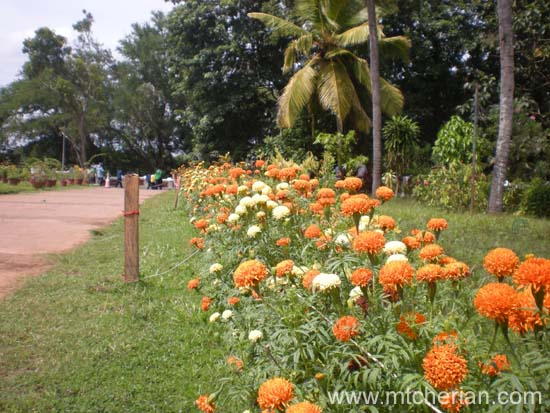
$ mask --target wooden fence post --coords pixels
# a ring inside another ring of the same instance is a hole
[[[124,226],[124,252],[125,256],[124,269],[124,280],[127,282],[135,282],[139,280],[139,176],[136,174],[128,174],[125,177],[124,189],[125,187],[124,214],[125,219]]]

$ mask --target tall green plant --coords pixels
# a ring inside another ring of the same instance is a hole
[[[460,163],[466,163],[470,161],[472,156],[472,147],[473,125],[458,116],[453,116],[441,129],[438,133],[438,137],[433,148],[432,155],[434,162],[441,165],[448,165]]]
[[[420,135],[420,129],[418,123],[406,116],[396,115],[387,121],[382,131],[384,141],[386,165],[388,169],[395,171],[398,176],[403,176],[409,168],[412,162],[415,152],[418,147],[418,139]]]

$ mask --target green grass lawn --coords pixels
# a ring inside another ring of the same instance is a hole
[[[32,279],[20,290],[0,303],[0,412],[194,412],[193,402],[199,394],[211,391],[217,381],[217,372],[226,369],[225,358],[229,355],[219,337],[211,330],[205,314],[198,310],[201,294],[187,292],[186,283],[201,266],[200,254],[165,276],[148,278],[139,283],[130,285],[122,283],[122,220],[95,234],[87,244],[71,252],[57,257],[58,265],[44,276]],[[512,248],[520,255],[530,252],[547,256],[550,250],[550,222],[511,216],[495,216],[446,213],[430,208],[423,208],[412,201],[396,200],[383,206],[382,212],[395,217],[404,233],[414,227],[423,227],[429,217],[446,217],[450,227],[442,236],[441,243],[449,254],[464,260],[479,271],[483,257],[488,250],[498,245]],[[150,276],[168,269],[180,262],[191,253],[187,240],[195,234],[184,213],[172,210],[173,191],[145,201],[141,215],[141,274]],[[240,412],[237,406],[226,406],[220,401],[219,412]]]
[[[53,191],[72,189],[79,188],[85,188],[89,185],[68,185],[64,187],[59,183],[52,187],[44,187],[40,189],[35,189],[32,184],[27,181],[23,181],[16,185],[10,185],[6,183],[0,182],[0,195],[5,194],[13,194],[25,192]]]

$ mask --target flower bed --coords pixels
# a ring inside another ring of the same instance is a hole
[[[241,412],[304,412],[387,411],[483,411],[504,392],[534,392],[536,409],[550,406],[547,398],[550,348],[548,337],[550,302],[550,259],[529,256],[522,260],[509,249],[491,250],[483,263],[464,263],[445,252],[444,233],[449,224],[444,218],[433,218],[408,234],[400,233],[399,219],[376,213],[380,203],[391,202],[394,193],[388,188],[379,188],[376,200],[361,193],[358,180],[311,179],[297,166],[267,165],[258,160],[255,172],[227,164],[206,168],[201,165],[182,171],[182,196],[198,235],[189,242],[200,251],[203,267],[187,285],[192,294],[201,294],[205,321],[225,337],[231,349],[226,362],[234,367],[232,376],[214,378],[211,387],[195,401],[199,411],[214,412],[217,406],[239,406]],[[383,405],[368,402],[356,394],[374,394]],[[510,405],[502,404],[490,411],[510,411]],[[487,401],[476,399],[480,392],[487,392]],[[395,403],[386,403],[393,394]]]

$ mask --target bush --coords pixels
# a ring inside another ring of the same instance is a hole
[[[523,196],[521,207],[522,211],[528,214],[540,217],[550,217],[550,183],[545,182],[541,179],[534,179],[526,190]]]

